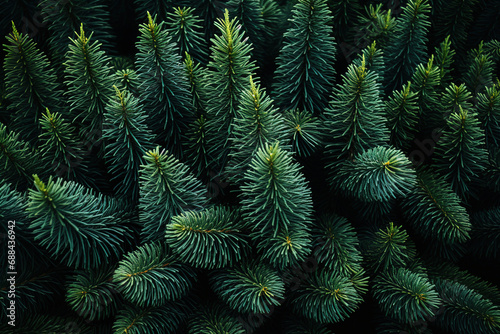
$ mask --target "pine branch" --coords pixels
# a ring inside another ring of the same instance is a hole
[[[482,295],[457,282],[439,279],[435,283],[437,292],[439,293],[444,303],[443,311],[436,317],[436,323],[441,327],[449,329],[453,332],[459,334],[477,334],[481,333],[488,334],[498,333],[500,329],[500,308]]]
[[[244,176],[241,198],[243,216],[252,231],[252,238],[259,241],[257,248],[265,250],[264,258],[273,264],[282,267],[289,266],[304,259],[310,245],[308,226],[311,222],[312,208],[311,192],[298,164],[292,162],[291,154],[283,150],[278,143],[271,145],[267,144],[259,148],[248,169]]]
[[[7,37],[8,44],[4,45],[5,58],[3,66],[5,73],[5,99],[10,102],[7,106],[12,122],[12,130],[23,133],[23,137],[32,144],[36,144],[40,131],[39,120],[46,109],[59,110],[63,107],[60,101],[61,91],[55,74],[47,57],[39,51],[33,40],[26,35],[19,32],[12,22],[12,31]]]
[[[359,243],[356,232],[346,218],[332,214],[330,215],[324,215],[318,218],[317,222],[312,229],[312,236],[314,241],[313,246],[313,254],[318,263],[347,277],[352,276],[355,272],[361,268],[362,257],[359,248]]]
[[[117,71],[114,76],[117,87],[121,90],[126,90],[136,97],[138,97],[138,93],[140,84],[138,76],[136,71],[132,69],[122,69]]]
[[[355,157],[352,162],[348,161],[342,166],[337,176],[340,188],[349,195],[367,202],[372,201],[386,201],[400,197],[405,197],[413,188],[416,183],[416,178],[414,170],[411,163],[402,151],[387,147],[379,146],[363,152]]]
[[[488,158],[487,152],[484,147],[484,133],[481,128],[476,113],[464,109],[459,105],[459,112],[453,112],[448,120],[448,125],[444,130],[436,149],[436,166],[438,170],[450,182],[453,189],[460,197],[465,200],[472,196],[475,196],[475,190],[474,183],[478,181],[480,173],[485,169]]]
[[[428,318],[433,317],[437,312],[438,308],[442,303],[436,288],[425,276],[415,273],[403,268],[396,270],[391,270],[383,272],[376,280],[373,287],[373,294],[379,305],[386,315],[393,317],[399,321],[405,323],[411,323]]]
[[[367,149],[385,145],[389,140],[388,131],[385,125],[386,121],[383,116],[383,103],[380,97],[380,86],[377,80],[377,73],[366,70],[366,62],[362,61],[361,66],[350,65],[347,72],[343,77],[343,81],[340,87],[334,89],[329,107],[325,112],[326,119],[325,123],[329,129],[327,142],[325,148],[325,155],[327,159],[326,167],[329,177],[330,184],[335,184],[335,177],[343,163],[347,160],[352,160],[358,154]]]
[[[255,70],[255,63],[250,60],[251,44],[246,42],[245,36],[236,18],[230,20],[227,9],[223,18],[217,21],[216,25],[221,34],[212,39],[211,59],[208,65],[209,69],[206,74],[205,82],[210,92],[218,92],[210,96],[207,102],[207,129],[208,139],[211,147],[210,154],[214,160],[209,162],[212,169],[219,171],[224,169],[229,151],[229,142],[228,137],[232,130],[232,124],[240,103],[239,97],[249,84],[249,76],[253,75]]]
[[[430,6],[426,0],[411,0],[403,8],[403,12],[396,22],[397,24],[394,31],[387,44],[384,54],[392,61],[388,64],[385,79],[385,89],[388,93],[392,90],[399,89],[411,78],[417,65],[424,62],[427,57],[426,52],[427,33],[430,25],[428,17],[430,10]]]
[[[47,166],[51,166],[52,170],[59,176],[69,181],[75,181],[88,187],[94,187],[95,185],[89,173],[87,164],[84,160],[84,153],[75,128],[63,118],[59,112],[52,113],[47,109],[40,120],[42,131],[40,135],[40,147],[41,154]]]
[[[412,224],[417,232],[425,238],[434,239],[446,245],[463,242],[469,239],[469,232],[471,228],[468,215],[464,207],[461,206],[459,197],[453,192],[450,185],[442,178],[427,170],[418,171],[417,178],[418,186],[404,199],[402,205],[403,213]]]
[[[286,128],[282,117],[273,106],[273,101],[267,96],[265,90],[260,85],[253,82],[252,77],[250,77],[250,87],[244,90],[240,96],[240,102],[233,123],[232,135],[229,139],[231,142],[231,150],[229,154],[229,160],[226,171],[229,176],[230,180],[234,180],[238,185],[242,185],[244,172],[248,170],[250,164],[258,149],[267,143],[273,143],[278,140],[281,143],[285,142],[286,134]]]
[[[440,128],[443,124],[443,115],[435,112],[436,109],[440,110],[439,94],[441,85],[440,78],[440,68],[434,64],[434,57],[432,54],[426,65],[426,66],[422,63],[417,66],[411,80],[411,91],[415,93],[419,109],[420,123],[420,127],[427,130],[430,129]]]
[[[182,139],[190,121],[194,118],[194,110],[188,82],[183,70],[179,50],[164,26],[164,22],[157,23],[155,18],[148,14],[148,22],[140,25],[140,35],[136,46],[138,50],[135,63],[137,70],[138,79],[141,83],[139,90],[140,101],[149,116],[147,126],[157,135],[155,143],[166,143],[169,151],[179,158],[183,157]]]
[[[269,313],[272,306],[279,306],[284,296],[284,283],[276,270],[262,263],[250,262],[252,263],[244,263],[236,267],[214,271],[210,278],[211,286],[215,293],[227,304],[233,309],[239,312],[246,313]]]
[[[130,233],[128,228],[118,224],[119,220],[115,214],[118,204],[105,198],[101,194],[97,195],[82,186],[70,181],[64,181],[59,178],[54,182],[51,176],[46,184],[35,175],[35,189],[29,189],[29,202],[27,210],[31,218],[30,227],[36,235],[34,240],[47,250],[52,257],[70,267],[90,269],[112,262],[120,257]]]
[[[181,261],[189,264],[194,267],[208,269],[216,269],[234,265],[239,262],[247,256],[250,250],[244,231],[244,225],[238,212],[233,210],[222,207],[215,207],[199,212],[187,212],[172,218],[172,222],[166,226],[166,242]]]
[[[313,116],[312,112],[295,110],[287,110],[283,115],[284,120],[287,127],[288,138],[291,148],[291,152],[301,157],[307,158],[319,150],[320,150],[324,143],[326,129],[321,119]]]
[[[485,136],[485,143],[490,155],[500,147],[500,84],[498,83],[491,87],[487,87],[484,93],[478,93],[477,98],[477,106],[478,118],[480,122],[481,129],[484,130]]]
[[[45,173],[45,166],[39,163],[41,159],[39,152],[34,150],[30,145],[21,139],[19,139],[19,134],[12,131],[8,131],[6,126],[0,123],[0,178],[11,184],[18,190],[24,190],[32,181],[31,177],[32,173]]]
[[[119,263],[113,275],[113,282],[125,299],[138,306],[143,307],[158,307],[167,303],[184,297],[191,288],[196,278],[194,271],[188,266],[178,261],[176,255],[174,255],[165,243],[156,242],[143,245],[133,252],[128,253]]]
[[[116,268],[116,265],[108,267],[97,268],[91,271],[76,271],[74,275],[70,278],[66,294],[66,301],[79,316],[92,321],[106,319],[115,315],[119,309],[119,305],[122,301],[114,285],[111,281],[113,272]]]
[[[235,18],[240,22],[245,33],[253,47],[252,53],[253,57],[259,64],[263,64],[263,61],[266,56],[267,50],[263,48],[265,44],[264,25],[263,9],[260,0],[229,0],[226,7],[230,8],[230,16]]]
[[[138,201],[139,197],[139,174],[140,166],[144,164],[143,156],[152,146],[153,135],[146,125],[147,116],[139,103],[138,99],[125,90],[120,91],[115,85],[116,96],[108,102],[104,117],[104,128],[103,139],[106,143],[105,150],[105,158],[110,166],[110,171],[113,176],[112,180],[118,180],[115,190],[118,195],[127,197],[134,203]]]
[[[220,333],[243,334],[246,332],[243,326],[237,319],[234,312],[224,305],[216,302],[213,302],[199,307],[198,309],[188,321],[189,334],[209,334]]]
[[[474,213],[471,217],[472,228],[471,235],[473,250],[478,255],[488,258],[496,259],[500,253],[500,207],[495,207],[495,208]]]
[[[103,49],[107,52],[112,51],[114,46],[112,42],[114,38],[110,21],[110,15],[105,1],[101,0],[75,0],[67,1],[41,0],[37,6],[41,11],[40,15],[43,19],[43,23],[48,25],[48,29],[51,34],[48,40],[50,52],[59,77],[62,77],[63,71],[63,65],[66,53],[71,50],[68,44],[68,36],[72,36],[74,31],[77,31],[84,24],[87,30],[92,32],[93,39],[102,43]]]
[[[469,50],[467,66],[462,76],[462,80],[475,98],[478,93],[484,93],[486,88],[493,85],[493,80],[494,62],[491,53],[486,51],[482,41],[477,48],[470,51]]]
[[[169,27],[167,30],[179,47],[180,54],[183,58],[186,54],[190,54],[196,62],[206,64],[208,55],[208,47],[201,31],[202,27],[201,23],[203,22],[194,12],[194,8],[186,7],[177,7],[167,13],[167,24]]]
[[[452,66],[454,63],[454,57],[456,52],[451,46],[450,36],[447,36],[444,41],[440,43],[439,47],[435,47],[435,53],[436,65],[440,70],[440,81],[442,87],[448,87],[452,80]]]
[[[85,138],[92,134],[100,138],[102,135],[102,129],[105,110],[107,102],[113,95],[113,91],[112,87],[114,83],[112,73],[112,69],[110,63],[110,59],[101,49],[101,44],[98,40],[94,40],[92,32],[87,38],[82,24],[78,33],[76,31],[76,38],[70,40],[69,50],[66,54],[65,70],[66,78],[65,82],[68,87],[67,96],[68,94],[68,103],[71,107],[71,111],[74,122],[79,121],[81,136]],[[102,149],[99,154],[103,154]]]
[[[328,8],[325,0],[300,0],[293,8],[292,25],[284,35],[284,40],[282,48],[276,61],[275,84],[274,89],[277,103],[281,108],[307,110],[316,114],[322,113],[327,106],[328,99],[335,74],[333,64],[335,60],[336,44],[332,35],[332,28],[329,23],[331,13]]]
[[[113,325],[113,333],[121,333],[140,334],[157,333],[174,334],[191,312],[194,307],[194,302],[185,297],[182,301],[170,302],[158,307],[151,307],[145,308],[132,305],[126,305],[119,312]]]
[[[338,322],[344,320],[358,308],[362,300],[352,283],[349,279],[344,276],[338,274],[336,271],[323,269],[325,270],[317,270],[307,277],[304,283],[295,293],[290,302],[292,307],[295,312],[320,323],[325,323]]]
[[[416,258],[416,250],[414,245],[407,233],[401,226],[395,226],[393,222],[390,222],[385,229],[378,229],[377,231],[369,232],[365,235],[363,244],[365,248],[366,257],[374,273],[382,273],[395,268],[407,268]]]
[[[418,98],[417,94],[411,90],[411,83],[409,82],[399,91],[395,90],[392,95],[386,103],[387,125],[391,132],[391,138],[390,143],[400,149],[405,149],[409,147],[417,132],[419,108],[418,103],[417,105]]]
[[[360,53],[356,59],[354,59],[353,64],[358,67],[362,65],[363,60],[364,58],[366,69],[378,74],[378,78],[377,81],[380,82],[383,80],[383,76],[385,69],[385,63],[384,59],[383,52],[377,45],[375,41],[374,41],[360,52]]]
[[[206,191],[203,186],[189,171],[188,167],[180,162],[165,150],[160,151],[158,146],[156,149],[148,151],[143,157],[145,164],[141,166],[140,172],[140,185],[139,218],[142,226],[141,235],[143,242],[158,240],[164,239],[166,225],[171,221],[171,217],[178,215],[185,211],[203,209],[207,201],[206,195]]]
[[[358,36],[358,40],[355,40],[355,45],[360,45],[368,40],[371,43],[376,43],[381,49],[385,49],[388,39],[393,33],[394,29],[396,26],[396,18],[392,16],[392,9],[384,10],[382,8],[383,4],[375,5],[371,4],[365,7],[366,12],[359,16],[357,20],[358,22],[358,31],[365,33]]]

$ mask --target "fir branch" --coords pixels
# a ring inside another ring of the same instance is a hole
[[[143,245],[133,252],[128,253],[119,263],[113,275],[113,281],[116,285],[118,291],[123,294],[124,298],[132,303],[141,307],[158,307],[167,303],[167,302],[179,299],[185,295],[192,286],[196,278],[194,271],[188,266],[179,262],[176,255],[173,254],[166,244],[158,242]]]
[[[167,225],[166,232],[166,241],[180,260],[198,268],[211,269],[221,268],[233,265],[239,262],[247,256],[250,250],[249,244],[245,238],[244,225],[238,212],[233,210],[222,207],[215,207],[199,212],[186,212],[180,215],[173,217],[171,223]]]

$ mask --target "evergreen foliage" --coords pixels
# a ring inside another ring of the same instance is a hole
[[[410,79],[417,65],[425,61],[426,57],[426,50],[427,34],[430,24],[428,17],[430,10],[430,6],[427,0],[409,0],[407,4],[403,8],[403,12],[398,19],[393,33],[389,39],[384,53],[388,59],[393,60],[388,64],[385,79],[385,90],[388,91],[398,89]]]
[[[252,77],[250,77],[250,87],[242,92],[240,96],[240,102],[233,123],[233,127],[231,141],[231,150],[229,154],[229,161],[227,167],[227,173],[236,183],[241,184],[243,179],[243,175],[248,169],[252,159],[255,155],[257,149],[268,143],[281,142],[285,142],[287,135],[283,118],[273,106],[272,101],[261,87],[253,82]]]
[[[6,108],[10,113],[10,117],[12,121],[12,129],[18,132],[22,132],[24,139],[36,144],[40,130],[39,121],[46,108],[58,111],[61,107],[59,96],[61,92],[57,80],[56,76],[47,57],[39,50],[34,42],[25,34],[19,33],[14,24],[12,24],[12,31],[7,37],[8,44],[4,44],[4,51],[6,55],[3,63],[3,67],[5,72],[5,83],[6,87],[5,98],[9,103]]]
[[[164,22],[157,23],[157,18],[148,14],[148,22],[140,25],[140,36],[136,45],[138,50],[135,63],[137,69],[138,79],[141,83],[139,89],[140,101],[148,115],[147,122],[148,127],[156,134],[155,142],[160,143],[179,158],[183,158],[183,149],[181,141],[182,134],[186,133],[187,125],[194,116],[194,109],[191,103],[191,96],[188,82],[183,71],[179,49],[172,40],[171,36],[164,27]]]
[[[428,61],[426,66],[422,63],[417,66],[411,80],[411,89],[415,94],[417,99],[417,103],[419,107],[420,125],[426,130],[437,127],[443,126],[443,121],[444,115],[436,111],[441,107],[439,103],[439,93],[441,88],[440,73],[440,68],[434,64],[434,56],[432,55]]]
[[[440,43],[439,47],[436,47],[435,53],[436,65],[440,70],[440,79],[441,85],[446,87],[452,79],[451,73],[452,71],[452,66],[454,62],[454,57],[456,52],[451,46],[451,42],[449,36],[447,36],[442,43]]]
[[[470,58],[470,64],[464,73],[462,79],[466,86],[472,93],[474,97],[479,93],[484,92],[486,88],[493,85],[494,60],[491,54],[485,50],[484,44],[482,41],[477,48],[469,52],[468,58]]]
[[[334,34],[336,39],[342,41],[350,40],[350,36],[347,36],[352,28],[357,25],[357,20],[360,15],[362,8],[361,1],[357,0],[342,0],[340,1],[328,1],[332,12],[334,30]]]
[[[189,300],[164,304],[158,307],[151,307],[143,308],[129,304],[120,310],[113,325],[113,333],[127,333],[142,334],[162,332],[171,334],[176,332],[180,325],[185,320],[193,306],[193,302]]]
[[[195,62],[187,52],[184,62],[185,68],[185,73],[189,81],[192,98],[192,103],[196,110],[196,118],[189,125],[187,132],[187,137],[188,145],[186,148],[186,160],[190,161],[192,167],[197,177],[206,178],[209,173],[209,166],[215,159],[209,157],[209,148],[207,130],[206,100],[209,95],[208,89],[205,85],[204,79],[206,74],[206,68]]]
[[[98,268],[91,271],[84,271],[80,270],[76,272],[71,279],[67,289],[66,300],[73,310],[80,316],[91,321],[105,319],[115,315],[117,311],[119,302],[121,301],[114,285],[111,281],[112,275],[115,268],[112,266],[104,269]]]
[[[207,101],[207,133],[211,149],[209,153],[213,160],[209,162],[210,167],[218,171],[223,169],[226,164],[230,144],[228,138],[232,130],[232,123],[240,103],[240,95],[249,85],[249,76],[253,75],[255,70],[255,62],[250,60],[252,45],[245,41],[245,34],[240,28],[236,17],[230,20],[228,10],[224,14],[224,19],[219,19],[215,24],[221,33],[212,38],[211,59],[208,65],[209,69],[204,81],[210,91],[214,92]]]
[[[296,292],[291,302],[294,311],[308,318],[321,323],[337,322],[341,321],[347,317],[358,308],[362,299],[349,279],[344,276],[336,274],[337,272],[324,269],[316,271],[309,276],[304,283]]]
[[[386,121],[383,115],[383,103],[380,98],[380,86],[377,81],[378,77],[375,72],[367,70],[364,58],[359,66],[352,64],[348,67],[348,72],[343,77],[342,84],[334,89],[329,107],[325,112],[328,135],[325,148],[325,155],[328,159],[326,167],[329,175],[329,180],[332,185],[338,182],[334,179],[345,161],[353,160],[356,155],[371,148],[385,145],[389,140],[388,130],[385,125]]]
[[[500,333],[500,294],[495,270],[500,260],[500,155],[499,6],[495,0],[384,0],[370,1],[348,0],[128,0],[15,0],[0,4],[0,45],[0,261],[0,333],[293,333],[327,334],[332,333]]]
[[[166,21],[168,14],[174,6],[173,1],[169,0],[163,1],[165,0],[134,0],[135,6],[136,16],[142,23],[150,13],[152,17],[157,16],[160,21]]]
[[[326,108],[335,72],[333,65],[336,52],[336,42],[331,36],[332,28],[329,24],[330,13],[325,0],[299,0],[293,10],[292,25],[284,35],[284,44],[276,61],[277,65],[275,76],[276,103],[283,108],[306,110],[319,115]]]
[[[159,146],[154,149],[147,151],[143,158],[145,162],[139,171],[140,194],[138,207],[140,211],[139,215],[141,226],[141,237],[144,242],[164,239],[166,226],[170,222],[171,218],[185,211],[203,209],[207,201],[204,189],[201,183],[190,172],[188,168],[165,150],[160,151]]]
[[[184,63],[185,67],[185,73],[188,78],[190,86],[190,91],[192,95],[193,99],[193,104],[196,109],[197,115],[205,114],[205,104],[208,93],[204,85],[203,78],[204,78],[206,69],[193,59],[190,54],[186,52],[185,57]]]
[[[449,244],[459,242],[464,242],[470,238],[469,233],[471,227],[469,216],[464,207],[460,205],[460,201],[457,195],[453,192],[451,186],[443,178],[439,177],[429,170],[422,170],[417,175],[417,186],[406,198],[403,202],[403,211],[418,233],[425,237],[437,240],[443,243]]]
[[[46,160],[45,165],[50,165],[56,171],[57,175],[69,180],[76,181],[89,187],[93,185],[92,181],[88,176],[88,168],[83,158],[83,148],[80,144],[78,138],[75,128],[64,119],[60,113],[52,113],[47,109],[40,120],[42,131],[40,135],[40,147],[42,158]]]
[[[138,201],[139,191],[139,174],[140,166],[144,164],[143,156],[152,146],[153,135],[146,125],[146,115],[137,98],[135,97],[126,90],[120,91],[115,85],[116,96],[108,102],[104,117],[104,129],[103,138],[106,143],[105,148],[105,158],[110,165],[110,173],[115,176],[110,180],[118,179],[118,183],[115,187],[116,194],[127,197],[133,202]]]
[[[115,81],[120,89],[126,90],[135,96],[139,95],[138,94],[139,83],[137,73],[134,69],[124,69],[122,70],[118,70],[115,74]]]
[[[365,67],[369,70],[375,72],[379,75],[379,79],[376,81],[381,81],[383,77],[383,74],[385,66],[383,52],[379,47],[378,48],[375,40],[368,46],[362,50],[357,58],[352,62],[357,66],[361,66],[364,58],[365,62]]]
[[[367,278],[364,274],[364,270],[361,264],[363,259],[359,247],[359,242],[355,230],[348,222],[346,218],[333,214],[318,217],[317,224],[312,227],[313,247],[313,255],[320,265],[324,265],[324,267],[350,279],[358,293],[365,293],[367,286]]]
[[[101,43],[107,51],[112,50],[114,45],[112,44],[113,38],[112,28],[110,24],[110,15],[106,1],[101,0],[65,0],[61,1],[47,0],[40,0],[38,4],[40,15],[43,20],[43,24],[48,26],[50,34],[48,41],[50,52],[58,73],[62,74],[63,65],[66,53],[71,49],[68,43],[68,37],[74,36],[74,31],[78,31],[82,24],[86,26],[87,31],[95,32],[92,36],[95,41]]]
[[[125,237],[128,233],[128,229],[118,223],[118,217],[113,215],[118,209],[118,203],[106,199],[100,194],[96,195],[91,191],[72,181],[63,181],[60,177],[54,181],[51,176],[46,184],[35,174],[34,179],[35,189],[29,188],[29,201],[27,210],[32,219],[29,226],[35,235],[34,239],[49,252],[50,256],[70,267],[87,269],[96,267],[104,263],[110,263],[121,256],[126,242]]]
[[[359,38],[354,43],[360,43],[364,40],[371,42],[375,42],[380,48],[385,48],[388,39],[393,32],[396,25],[396,18],[394,17],[391,9],[387,10],[383,9],[383,4],[374,5],[370,4],[365,7],[365,12],[358,18],[360,30],[359,36],[354,36]]]
[[[194,9],[189,7],[184,7],[182,8],[178,7],[171,11],[167,15],[169,28],[166,30],[171,34],[173,39],[177,42],[181,56],[183,56],[187,53],[191,55],[194,59],[197,62],[205,64],[208,51],[206,46],[206,42],[201,31],[201,22],[203,21],[194,14]]]
[[[227,307],[219,303],[213,303],[206,305],[204,305],[198,309],[189,321],[189,334],[202,334],[225,333],[244,334],[245,332],[243,325],[237,320],[233,312]]]
[[[186,0],[186,5],[196,10],[198,16],[202,18],[205,23],[204,27],[204,33],[206,41],[209,42],[214,36],[218,28],[217,29],[216,23],[219,18],[223,16],[228,0]]]
[[[402,151],[381,146],[366,150],[356,156],[353,161],[349,161],[342,166],[337,177],[344,179],[340,186],[345,193],[367,202],[374,201],[380,201],[384,202],[397,197],[404,197],[409,193],[416,182],[415,172],[412,168],[410,161],[404,155]]]
[[[438,0],[434,2],[434,14],[432,18],[435,24],[434,32],[437,40],[443,39],[449,35],[450,42],[454,49],[461,51],[464,49],[468,34],[468,31],[472,23],[473,17],[472,13],[478,1],[474,0],[464,2],[455,0],[449,1]]]
[[[50,261],[47,261],[47,254],[40,249],[37,244],[33,243],[33,233],[29,229],[29,219],[26,211],[27,205],[27,200],[22,193],[13,189],[9,183],[3,183],[0,187],[0,206],[3,210],[0,210],[0,217],[5,222],[0,225],[0,235],[5,236],[5,244],[12,246],[14,240],[17,248],[9,247],[10,250],[15,249],[16,253],[16,258],[19,262],[19,266],[27,273],[37,266],[45,268]],[[0,263],[6,267],[8,264],[8,252],[4,252],[0,254]],[[15,232],[9,232],[9,225],[12,226],[12,223],[9,224],[9,220],[15,222],[14,224],[17,229],[14,237],[10,237]],[[42,259],[35,263],[33,255]]]
[[[496,258],[500,249],[499,247],[500,239],[500,207],[495,207],[495,208],[474,213],[471,217],[471,222],[472,226],[471,233],[471,238],[473,241],[474,249],[475,253],[488,258]]]
[[[265,264],[253,262],[240,264],[240,266],[214,271],[211,277],[211,285],[215,293],[226,303],[233,309],[243,313],[269,313],[270,307],[279,305],[284,295],[284,283],[280,277],[278,271]]]
[[[102,134],[102,129],[105,110],[107,102],[112,96],[114,82],[111,73],[110,58],[100,49],[101,43],[97,40],[93,40],[93,32],[87,37],[82,24],[74,39],[70,39],[69,49],[66,55],[65,69],[68,100],[73,118],[77,119],[80,125],[80,132],[83,137],[93,134],[100,137]]]
[[[12,131],[8,131],[6,126],[0,123],[0,147],[2,148],[0,151],[0,161],[2,168],[0,173],[0,177],[6,182],[12,184],[15,188],[24,190],[28,184],[31,184],[31,175],[38,172],[43,173],[43,166],[36,163],[40,158],[39,152],[34,150],[30,145],[21,139],[19,139],[19,134]]]
[[[320,118],[313,116],[312,112],[296,110],[289,110],[282,114],[286,125],[290,144],[292,152],[302,157],[307,157],[311,155],[323,145],[325,135],[324,134],[325,129]]]
[[[393,317],[402,322],[410,323],[434,316],[441,303],[438,293],[433,285],[426,277],[403,268],[396,270],[392,270],[385,271],[382,275],[377,278],[373,288],[373,295],[378,302],[385,314]]]
[[[208,269],[215,269],[233,265],[239,262],[246,257],[250,249],[244,233],[244,225],[238,212],[224,207],[213,207],[200,212],[186,212],[180,215],[173,217],[171,223],[167,225],[166,232],[166,241],[176,255],[182,261],[196,267]]]
[[[387,116],[387,126],[391,133],[390,143],[396,147],[402,149],[407,148],[414,137],[417,130],[419,110],[417,94],[411,90],[411,84],[409,81],[402,89],[393,91],[393,94],[386,103]]]
[[[485,93],[478,93],[477,100],[477,104],[478,118],[480,122],[481,129],[483,129],[485,134],[485,141],[486,147],[491,154],[500,147],[500,142],[498,138],[500,138],[500,92],[499,90],[500,86],[497,82],[495,86],[487,87]]]
[[[382,272],[386,272],[392,268],[407,268],[416,256],[416,252],[415,247],[412,243],[406,231],[400,226],[395,226],[393,222],[390,222],[385,229],[382,228],[372,232],[367,233],[364,238],[365,244],[364,248],[365,248],[366,257],[373,271],[377,273]]]
[[[113,283],[115,283],[118,291],[122,294],[125,299],[136,305],[143,307],[157,307],[165,304],[169,301],[179,299],[187,293],[191,287],[196,276],[191,268],[177,261],[176,257],[165,243],[156,242],[143,245],[133,252],[129,253],[120,261],[118,266],[113,275]]]
[[[261,0],[229,0],[226,7],[230,8],[230,16],[236,18],[241,23],[241,27],[244,31],[246,36],[248,36],[249,42],[253,45],[254,49],[252,50],[253,58],[254,59],[261,63],[264,56],[263,52],[266,52],[263,48],[265,42],[264,27],[264,18],[262,13]]]
[[[311,223],[312,217],[312,207],[311,192],[298,164],[292,162],[291,154],[283,150],[277,142],[271,145],[267,144],[260,147],[257,152],[244,176],[244,184],[241,188],[242,192],[243,217],[252,231],[251,237],[259,242],[257,248],[264,250],[263,258],[279,268],[283,268],[304,260],[309,250],[311,242],[308,227]]]
[[[444,305],[443,312],[436,317],[436,321],[439,325],[450,329],[455,333],[497,333],[499,329],[500,311],[499,307],[483,296],[479,293],[457,282],[453,282],[448,280],[438,280],[435,283],[437,291],[440,295]]]
[[[486,168],[487,156],[487,152],[484,147],[484,132],[480,129],[480,125],[476,113],[467,110],[458,105],[459,110],[451,114],[448,120],[448,125],[444,130],[440,141],[436,149],[438,154],[436,164],[438,169],[446,178],[450,182],[453,189],[461,198],[466,199],[474,194],[473,182],[477,182],[480,173]]]
[[[17,275],[16,279],[20,279],[16,283],[15,295],[16,299],[16,316],[27,321],[31,314],[39,314],[43,312],[44,308],[48,305],[53,306],[58,302],[58,298],[64,291],[63,283],[64,271],[48,267],[44,266],[34,266],[31,268],[28,266],[22,266],[26,271]],[[9,274],[3,273],[1,276],[3,282],[0,288],[0,297],[4,300],[9,300],[10,288],[10,282],[6,280],[11,277]],[[1,315],[3,325],[8,321],[6,317],[7,313],[5,310]],[[5,308],[9,306],[6,302]]]

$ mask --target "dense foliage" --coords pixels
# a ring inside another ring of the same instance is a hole
[[[399,333],[500,334],[500,294],[495,274],[500,266],[500,2],[496,0],[404,0],[400,1],[364,0],[14,0],[0,4],[0,190],[0,333],[190,333],[194,334],[295,333]],[[15,305],[15,316],[7,307]]]

